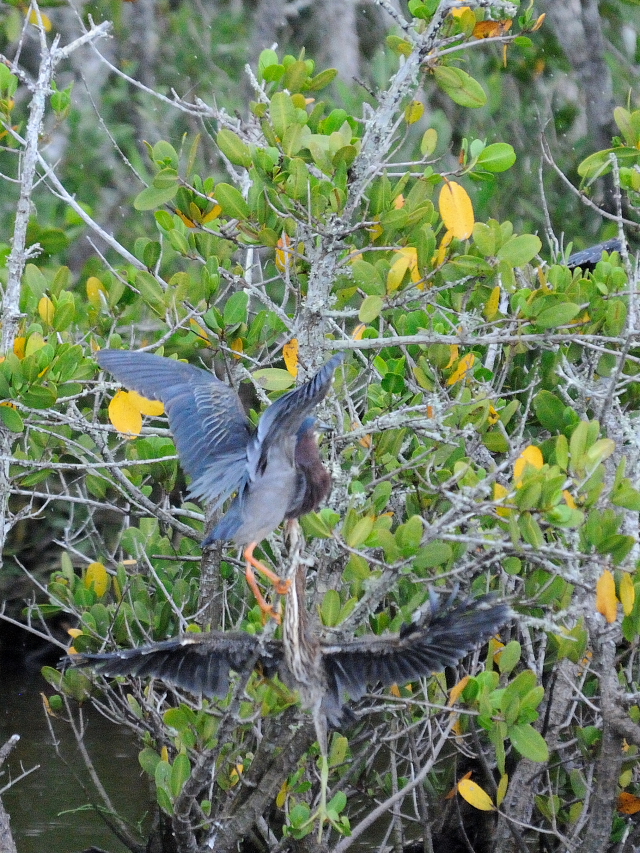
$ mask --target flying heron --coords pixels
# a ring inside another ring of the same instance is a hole
[[[328,392],[335,370],[345,356],[341,353],[333,356],[309,381],[281,397],[265,411],[255,429],[247,418],[237,393],[209,372],[189,364],[147,353],[105,349],[95,353],[95,360],[126,386],[150,399],[161,401],[164,405],[182,466],[191,477],[190,496],[203,499],[215,511],[234,493],[238,493],[218,525],[203,540],[203,549],[218,540],[231,540],[244,549],[247,581],[263,611],[279,619],[272,606],[266,603],[256,583],[253,567],[270,579],[279,595],[288,592],[290,585],[256,559],[253,552],[257,544],[286,520],[292,520],[318,508],[331,490],[331,479],[321,460],[315,434],[316,419],[310,415]]]
[[[484,643],[512,616],[509,606],[489,595],[453,603],[451,599],[443,605],[433,596],[428,620],[402,626],[398,635],[368,636],[337,643],[323,637],[320,627],[305,607],[306,563],[299,559],[299,546],[296,541],[288,575],[294,587],[286,599],[282,641],[241,632],[188,633],[176,638],[136,648],[101,654],[73,654],[70,661],[77,666],[90,666],[99,674],[111,677],[120,676],[155,677],[166,683],[209,698],[225,696],[229,689],[229,670],[242,671],[250,660],[268,677],[278,674],[286,686],[299,692],[301,704],[311,710],[321,755],[321,788],[319,810],[310,820],[320,816],[319,834],[327,817],[326,796],[328,784],[328,728],[339,728],[344,721],[346,696],[357,701],[371,686],[407,683],[454,665],[476,647]]]

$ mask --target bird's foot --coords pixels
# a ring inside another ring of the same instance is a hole
[[[266,624],[269,618],[273,618],[278,624],[281,624],[281,615],[273,606],[267,602],[259,589],[255,575],[249,563],[247,563],[245,574],[247,582],[254,595],[265,618],[263,624]]]
[[[261,610],[263,614],[263,625],[267,624],[270,618],[275,620],[278,625],[280,625],[282,620],[281,614],[273,606],[262,599],[262,602],[258,601]]]
[[[278,578],[273,584],[275,591],[280,595],[287,595],[291,588],[291,580]]]
[[[287,595],[291,588],[291,581],[282,579],[274,572],[259,561],[253,555],[253,549],[254,545],[251,545],[245,550],[244,555],[247,562],[246,573],[247,580],[255,595],[255,590],[253,585],[255,582],[255,576],[251,567],[258,571],[271,582],[278,594]]]

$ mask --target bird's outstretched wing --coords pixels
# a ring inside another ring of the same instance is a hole
[[[497,601],[490,594],[476,599],[463,601],[454,606],[447,605],[434,611],[427,625],[406,625],[398,635],[375,637],[368,636],[336,645],[323,644],[322,650],[329,686],[329,694],[325,703],[327,714],[333,725],[340,715],[346,693],[353,699],[358,699],[370,688],[378,684],[388,686],[395,683],[400,684],[440,671],[446,666],[455,665],[469,652],[489,639],[511,618],[511,609],[506,603]]]
[[[95,357],[100,366],[110,371],[123,384],[150,399],[159,400],[164,404],[182,466],[192,478],[190,493],[195,497],[214,503],[214,509],[241,486],[247,475],[247,447],[252,435],[252,430],[236,392],[207,371],[185,363],[147,353],[108,349],[99,351]]]
[[[335,370],[344,359],[344,353],[338,353],[331,358],[310,380],[294,390],[281,397],[266,410],[261,417],[255,439],[256,446],[259,450],[259,456],[256,461],[256,469],[262,469],[266,463],[268,451],[270,447],[288,436],[295,436],[303,422],[313,411],[326,395],[330,387]]]
[[[281,643],[272,640],[262,643],[259,637],[240,632],[212,632],[200,634],[186,634],[177,638],[140,647],[101,654],[82,654],[72,655],[69,660],[72,665],[80,667],[89,666],[99,674],[111,677],[122,675],[141,677],[155,677],[166,683],[198,695],[209,697],[225,697],[229,689],[229,670],[241,672],[251,659],[257,655],[256,666],[260,665],[268,677],[275,674],[282,658]]]

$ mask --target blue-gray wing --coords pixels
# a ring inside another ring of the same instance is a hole
[[[378,685],[404,684],[456,664],[472,650],[488,641],[511,617],[511,609],[506,603],[497,601],[491,594],[476,599],[463,601],[454,606],[449,603],[433,612],[427,625],[405,625],[399,635],[359,638],[353,641],[334,645],[324,644],[322,650],[329,686],[329,694],[325,703],[330,722],[339,719],[341,708],[347,694],[353,699],[358,699],[371,687]]]
[[[282,658],[281,643],[272,640],[262,644],[259,637],[241,632],[213,632],[205,634],[185,634],[180,637],[142,647],[101,654],[79,654],[71,656],[68,662],[77,667],[90,667],[99,674],[110,677],[123,676],[154,677],[168,684],[208,698],[226,696],[229,689],[229,671],[242,672],[247,665],[261,666],[267,676],[275,674]]]
[[[192,478],[190,493],[195,497],[214,503],[214,509],[241,486],[247,475],[247,446],[253,433],[236,392],[207,371],[185,363],[147,353],[105,349],[98,352],[95,357],[100,366],[108,370],[124,385],[150,399],[159,400],[164,404],[182,466]]]
[[[344,353],[338,353],[331,358],[310,380],[294,390],[281,397],[266,410],[261,417],[258,427],[256,443],[260,448],[260,461],[257,467],[264,463],[269,447],[286,437],[295,435],[305,419],[325,397],[330,387],[335,370],[344,359]]]

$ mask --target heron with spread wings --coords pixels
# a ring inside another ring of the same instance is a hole
[[[247,417],[237,393],[210,372],[186,363],[148,353],[106,349],[96,353],[95,357],[100,366],[108,370],[124,385],[146,397],[163,402],[182,466],[191,477],[190,496],[204,500],[214,511],[235,493],[235,497],[225,515],[203,541],[203,549],[217,540],[230,540],[244,548],[247,581],[263,611],[278,618],[272,606],[266,603],[256,583],[253,567],[270,579],[278,593],[285,594],[291,586],[252,556],[256,545],[286,520],[292,520],[318,508],[331,491],[331,478],[322,463],[315,435],[316,420],[311,414],[329,390],[335,370],[345,357],[342,353],[333,356],[309,381],[281,397],[266,409],[255,430]]]
[[[295,547],[288,575],[294,586],[286,599],[282,640],[239,632],[188,633],[176,638],[136,648],[101,654],[74,654],[70,661],[77,666],[90,666],[99,674],[111,677],[122,676],[152,677],[197,695],[222,698],[229,691],[229,671],[242,672],[250,661],[268,677],[278,674],[287,686],[298,691],[302,705],[311,711],[321,755],[321,787],[319,810],[311,819],[320,818],[319,834],[327,817],[326,798],[328,783],[328,728],[339,728],[344,721],[346,699],[358,700],[371,687],[407,683],[456,664],[471,651],[488,640],[510,619],[510,606],[491,595],[442,604],[432,595],[430,616],[426,621],[404,625],[398,635],[365,636],[338,643],[324,637],[320,627],[305,607],[306,567]]]

